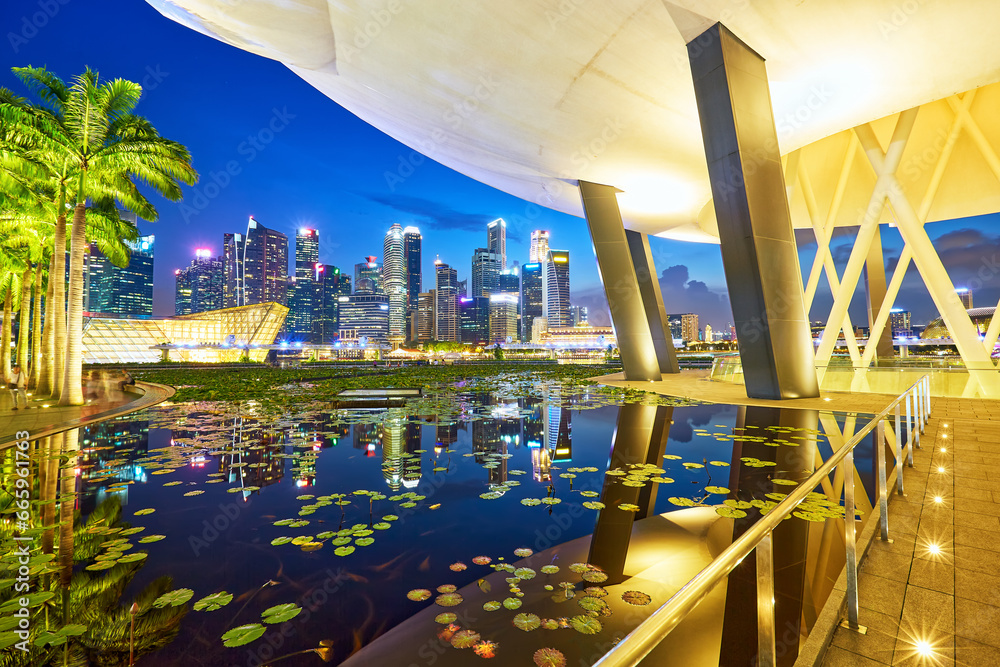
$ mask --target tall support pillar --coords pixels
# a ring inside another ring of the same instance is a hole
[[[763,58],[747,46],[719,22],[688,44],[688,49],[719,230],[723,262],[734,316],[748,397],[768,399],[786,399],[819,396],[810,328],[805,308],[797,250],[790,219],[765,67]]]
[[[661,373],[679,373],[680,369],[660,288],[658,276],[650,249],[647,235],[636,231],[626,230],[626,236],[637,279],[645,313]]]
[[[626,380],[643,381],[661,380],[660,352],[665,350],[657,346],[649,315],[659,307],[652,302],[659,292],[655,277],[649,275],[652,260],[648,256],[648,241],[645,245],[646,254],[638,253],[640,266],[636,267],[633,254],[622,220],[616,197],[617,189],[611,186],[579,181],[583,204],[597,260],[599,274],[605,290]],[[645,268],[642,279],[636,271],[641,267]]]
[[[875,323],[887,291],[883,250],[881,240],[880,228],[876,227],[867,258],[864,272],[869,328],[870,333],[875,329]],[[876,345],[876,355],[878,359],[892,359],[894,355],[891,326],[885,326],[877,340],[873,341],[869,335],[868,345]]]

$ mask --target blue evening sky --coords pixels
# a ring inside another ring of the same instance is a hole
[[[486,242],[486,222],[501,216],[508,221],[508,259],[526,262],[531,229],[550,229],[552,247],[570,250],[573,300],[592,309],[592,321],[607,323],[606,306],[584,220],[569,215],[526,207],[526,203],[426,159],[401,183],[390,184],[387,174],[394,174],[411,150],[366,124],[306,84],[283,65],[220,43],[172,22],[140,0],[7,0],[0,9],[4,36],[0,51],[0,84],[24,95],[26,91],[8,69],[17,65],[46,66],[67,80],[89,65],[106,78],[122,77],[141,83],[145,92],[136,112],[149,118],[162,134],[188,146],[201,179],[180,204],[158,200],[159,221],[141,224],[141,232],[156,234],[154,307],[157,315],[173,313],[173,270],[189,263],[195,248],[206,247],[219,254],[224,232],[244,231],[248,216],[289,235],[291,255],[295,229],[306,224],[320,231],[320,260],[349,270],[366,255],[381,255],[383,235],[392,223],[419,226],[423,234],[424,289],[431,284],[435,255],[458,269],[460,279],[469,278],[471,253]],[[696,312],[718,329],[730,320],[719,246],[651,240],[668,312]],[[973,277],[981,261],[1000,251],[1000,240],[990,233],[996,222],[982,220],[935,224],[932,238],[944,234],[948,245]],[[913,309],[916,322],[937,315],[922,286],[912,276],[905,284],[900,304]],[[995,305],[1000,278],[993,274],[977,298],[977,305]],[[884,241],[891,266],[900,246],[895,230],[887,230]],[[830,301],[825,283],[821,286],[813,317]],[[802,260],[806,271],[814,251],[803,245]]]

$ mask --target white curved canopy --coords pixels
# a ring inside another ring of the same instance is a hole
[[[715,221],[686,44],[719,20],[765,58],[782,155],[863,124],[1000,80],[1000,2],[993,0],[853,0],[790,2],[786,0],[662,0],[470,2],[462,0],[147,0],[163,14],[187,26],[251,52],[280,61],[340,105],[401,142],[466,175],[534,203],[581,216],[577,178],[612,185],[624,191],[619,198],[627,228],[680,239],[714,240]],[[953,195],[942,185],[929,220],[995,211],[1000,189],[992,178],[987,195],[960,186]],[[998,95],[980,95],[971,111],[993,146],[1000,146],[1000,116],[985,106]],[[925,137],[919,122],[907,150],[913,156],[934,146],[942,130],[927,121]],[[817,171],[812,184],[819,191],[832,188]],[[946,105],[940,109],[945,133],[951,116]],[[810,225],[793,207],[793,224]],[[877,133],[884,146],[892,123]],[[835,224],[858,224],[853,213]]]

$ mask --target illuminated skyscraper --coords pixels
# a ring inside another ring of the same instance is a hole
[[[223,296],[224,278],[222,257],[212,258],[210,249],[196,249],[196,255],[188,268],[175,270],[175,315],[184,315],[223,308]]]
[[[573,326],[588,325],[588,310],[586,306],[571,306],[571,317]]]
[[[339,298],[338,316],[339,322],[339,334],[341,338],[358,340],[370,344],[384,344],[388,342],[389,330],[388,332],[389,309],[388,298],[383,294],[356,294]]]
[[[502,256],[486,248],[477,248],[473,254],[471,272],[472,287],[470,297],[487,297],[496,292],[499,286],[499,278],[502,267]]]
[[[546,230],[536,230],[531,232],[530,248],[529,253],[529,263],[540,263],[547,260],[549,249],[549,232]]]
[[[265,227],[250,216],[246,235],[228,233],[224,235],[224,248],[223,259],[226,281],[224,305],[228,307],[274,302],[287,305],[288,267],[288,240],[284,234]]]
[[[313,314],[311,342],[322,343],[331,343],[338,334],[339,326],[339,309],[341,297],[350,297],[352,290],[350,275],[342,273],[338,267],[331,265],[317,264],[315,268],[315,305]]]
[[[895,308],[890,310],[890,326],[893,337],[908,337],[912,336],[911,321],[911,315],[910,311]]]
[[[506,223],[501,217],[487,224],[487,250],[500,256],[500,269],[506,269]],[[473,294],[473,296],[485,296],[481,295]]]
[[[388,315],[389,341],[394,348],[402,344],[406,338],[407,276],[407,266],[404,250],[403,230],[400,224],[396,223],[391,226],[384,239],[384,248],[382,274],[383,288],[388,299],[389,311]]]
[[[471,344],[484,345],[489,342],[490,324],[490,299],[486,297],[464,297],[459,299],[459,306],[461,325],[461,342]]]
[[[294,340],[309,341],[312,337],[313,325],[318,299],[316,292],[315,270],[318,263],[319,235],[317,231],[309,228],[301,228],[297,231],[295,243],[295,271],[289,282],[288,302],[289,312],[285,322],[285,330]]]
[[[436,283],[435,296],[435,323],[436,327],[435,340],[459,342],[459,321],[457,307],[457,272],[439,260],[435,260]]]
[[[419,295],[422,289],[422,237],[419,229],[414,226],[407,226],[403,231],[403,250],[406,274],[407,306],[408,311],[416,311],[418,307]]]
[[[517,295],[513,294],[495,293],[489,299],[490,306],[489,329],[491,343],[504,343],[517,340]]]
[[[129,249],[129,261],[126,267],[117,267],[97,248],[96,244],[91,244],[84,260],[83,286],[84,290],[84,312],[140,319],[151,318],[153,306],[153,283],[154,235],[141,236],[134,242],[125,242]],[[134,214],[122,213],[121,217],[126,220],[131,215],[134,222]]]
[[[967,310],[973,308],[973,295],[972,290],[965,288],[957,288],[956,290],[963,305]]]
[[[543,314],[548,320],[549,327],[572,326],[572,320],[570,310],[570,289],[569,252],[561,250],[550,250],[543,269]]]
[[[531,263],[522,265],[521,270],[521,341],[528,342],[532,340],[532,326],[535,319],[543,316],[543,285],[542,270],[544,265],[540,263]]]
[[[418,308],[416,320],[417,324],[414,338],[420,342],[428,342],[434,340],[436,333],[436,290],[431,290],[428,292],[423,292],[418,295]]]
[[[382,266],[375,256],[367,256],[364,262],[355,264],[354,289],[356,294],[384,294],[382,270]]]
[[[309,228],[300,228],[297,233],[295,247],[295,276],[297,280],[313,280],[315,267],[319,260],[319,232]]]

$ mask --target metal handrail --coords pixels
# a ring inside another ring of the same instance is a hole
[[[924,430],[931,409],[929,375],[925,375],[899,395],[828,459],[806,480],[802,482],[767,514],[760,519],[597,662],[594,667],[634,667],[680,624],[741,561],[753,551],[757,550],[758,645],[757,665],[762,667],[775,665],[773,568],[771,534],[838,465],[844,464],[845,526],[845,546],[847,558],[847,626],[855,630],[863,630],[858,621],[857,559],[855,537],[854,468],[853,451],[866,435],[876,430],[875,448],[877,455],[881,538],[888,541],[887,490],[884,439],[884,419],[894,418],[898,493],[902,495],[902,473],[903,459],[900,405],[905,401],[907,433],[908,466],[912,467],[912,449],[919,446],[919,433]]]

